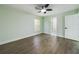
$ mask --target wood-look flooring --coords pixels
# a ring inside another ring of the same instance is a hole
[[[31,37],[26,38],[16,41],[12,42],[2,45],[0,45],[0,54],[78,54],[79,52],[79,42],[77,41],[72,40],[59,37],[48,35],[50,34],[38,34],[40,35],[36,35]]]

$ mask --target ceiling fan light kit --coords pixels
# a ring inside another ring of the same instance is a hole
[[[40,5],[35,7],[35,9],[39,10],[38,14],[39,13],[43,13],[46,14],[47,11],[52,11],[52,9],[47,9],[49,5],[50,4],[42,4]]]
[[[41,12],[46,12],[46,9],[42,9]]]

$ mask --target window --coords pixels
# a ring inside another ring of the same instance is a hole
[[[35,19],[35,32],[40,32],[40,20],[39,19]]]
[[[52,34],[56,35],[57,33],[57,17],[52,17],[51,22],[51,26],[52,30],[51,28]]]

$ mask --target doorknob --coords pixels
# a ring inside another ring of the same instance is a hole
[[[68,29],[66,26],[64,29]]]

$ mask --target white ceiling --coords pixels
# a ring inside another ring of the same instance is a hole
[[[38,13],[39,10],[36,10],[35,7],[37,5],[33,4],[13,4],[11,5],[11,4],[7,6],[11,6],[11,7],[19,9],[27,12],[35,15],[42,16],[51,15],[59,13],[61,13],[75,9],[79,7],[79,4],[50,4],[48,8],[52,8],[54,10],[52,11],[48,11],[46,14],[42,13]]]

